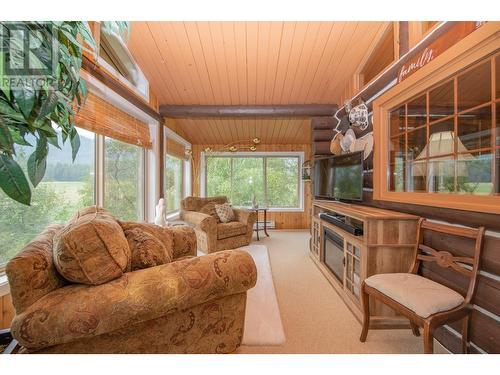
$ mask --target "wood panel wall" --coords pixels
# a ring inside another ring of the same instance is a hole
[[[471,319],[471,341],[473,345],[470,352],[477,353],[500,353],[500,214],[489,214],[419,205],[373,200],[373,180],[372,171],[373,159],[370,157],[365,164],[364,181],[363,204],[371,206],[413,214],[427,218],[472,227],[485,226],[489,231],[486,236],[481,261],[481,269],[477,287],[477,293],[473,302],[475,306]],[[429,246],[441,250],[449,251],[457,255],[471,256],[471,249],[467,239],[457,238],[429,232],[425,234],[425,241]],[[313,156],[329,154],[329,137],[336,122],[326,118],[319,118],[312,121]],[[464,279],[450,270],[441,268],[434,264],[425,264],[422,270],[422,275],[459,291],[464,291],[466,286]],[[435,336],[450,352],[461,352],[461,322],[457,322],[437,330]],[[410,48],[418,43],[425,33],[412,33],[410,27]],[[381,89],[387,85],[395,76],[380,77],[380,82],[376,82],[372,85]],[[368,89],[369,93],[364,93],[363,99],[367,101],[378,95],[380,91]],[[413,23],[410,26],[419,30],[425,26]],[[358,93],[354,92],[353,97]]]
[[[15,312],[12,303],[11,294],[6,294],[8,295],[1,296],[0,299],[0,329],[5,329],[10,327],[12,319],[13,319]]]
[[[275,220],[277,229],[307,229],[310,227],[311,209],[311,189],[310,182],[304,182],[304,212],[272,212],[268,213],[268,220]],[[210,144],[195,144],[192,146],[193,152],[193,171],[192,175],[193,177],[192,185],[193,189],[193,195],[200,196],[200,160],[201,152],[207,147],[217,150],[224,145]],[[304,160],[309,160],[311,157],[311,144],[282,144],[276,145],[262,144],[258,146],[258,151],[277,151],[281,152],[292,151],[304,151]]]

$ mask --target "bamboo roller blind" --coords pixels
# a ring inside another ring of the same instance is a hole
[[[152,144],[148,125],[114,106],[97,96],[89,93],[87,98],[84,104],[77,113],[75,117],[75,123],[77,126],[95,133],[99,134],[131,144],[150,149],[152,148]]]
[[[186,159],[185,151],[185,147],[181,144],[170,138],[167,138],[166,145],[166,153],[170,155],[171,156],[184,160]]]

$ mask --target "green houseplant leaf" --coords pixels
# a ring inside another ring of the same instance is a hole
[[[26,205],[30,204],[31,194],[28,176],[34,187],[38,185],[45,174],[49,144],[59,148],[58,135],[52,124],[57,126],[63,136],[63,140],[69,136],[71,141],[73,161],[78,151],[80,142],[72,121],[74,115],[73,106],[76,100],[80,106],[86,95],[85,87],[80,75],[80,71],[84,47],[80,41],[86,42],[86,46],[96,47],[86,22],[75,21],[37,22],[1,22],[0,24],[2,36],[2,57],[8,56],[15,66],[24,67],[23,59],[29,59],[29,69],[38,69],[46,67],[56,67],[42,76],[43,85],[35,87],[29,85],[29,81],[23,82],[16,87],[2,86],[0,92],[0,174],[0,188],[11,198]],[[35,136],[38,142],[27,162],[27,176],[14,158],[16,151],[16,145],[31,146],[26,140],[27,135]],[[39,48],[30,49],[28,55],[24,55],[24,40],[16,36],[19,29],[23,30],[23,34],[35,39]],[[57,60],[52,62],[52,56],[56,56]],[[1,75],[5,73],[2,66]]]
[[[28,176],[34,187],[36,187],[40,183],[44,176],[46,169],[47,163],[48,147],[47,138],[43,132],[39,132],[39,137],[37,140],[35,151],[29,157],[27,162]]]
[[[12,91],[17,104],[25,118],[28,119],[30,115],[34,105],[36,97],[35,96],[35,92],[34,87],[24,86],[22,90],[17,89]]]
[[[34,187],[38,186],[45,174],[47,163],[47,156],[43,157],[41,160],[37,160],[36,151],[30,155],[30,156],[27,162],[28,171],[28,175]]]
[[[0,24],[0,32],[2,36],[1,57],[7,56],[19,66],[23,66],[24,41],[19,38],[9,38],[16,34],[15,30],[20,28],[28,34],[32,32],[40,47],[30,50],[28,57],[30,68],[54,67],[51,72],[44,76],[46,82],[36,89],[26,84],[16,87],[2,86],[0,92],[0,138],[1,178],[0,187],[10,197],[24,204],[30,205],[31,193],[29,183],[21,168],[14,159],[16,145],[30,146],[25,137],[31,135],[37,139],[36,147],[28,159],[27,165],[28,177],[36,188],[45,174],[49,144],[59,148],[58,133],[60,132],[63,143],[69,138],[71,145],[73,162],[80,148],[80,139],[72,121],[75,113],[85,101],[87,94],[87,89],[84,81],[80,76],[84,50],[95,49],[96,45],[87,23],[79,21],[30,22],[2,22]],[[125,36],[129,28],[129,23],[120,21],[103,22],[104,27],[110,27]],[[4,74],[3,65],[0,65],[0,73]],[[52,56],[57,56],[57,61],[52,62]]]
[[[11,156],[4,154],[0,154],[0,186],[5,193],[11,198],[26,205],[30,205],[31,197],[31,191],[27,180],[22,169],[16,161]]]
[[[80,147],[80,140],[78,132],[77,132],[75,127],[72,127],[70,134],[70,139],[72,150],[72,156],[73,162],[75,159],[77,154]]]
[[[6,125],[4,125],[0,118],[0,149],[8,154],[13,154],[15,150],[14,149],[14,140],[13,140],[10,132]]]

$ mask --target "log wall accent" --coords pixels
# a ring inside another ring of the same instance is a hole
[[[337,105],[333,104],[290,104],[286,105],[160,105],[160,114],[165,117],[172,118],[193,118],[228,117],[232,118],[247,117],[302,117],[325,116],[332,116],[337,109]]]

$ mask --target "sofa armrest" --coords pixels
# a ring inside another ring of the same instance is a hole
[[[161,317],[184,309],[227,296],[244,292],[255,285],[257,274],[256,268],[252,258],[247,252],[239,250],[228,250],[213,254],[182,260],[159,266],[127,273],[121,277],[105,284],[94,286],[75,284],[55,290],[34,303],[22,313],[14,317],[11,329],[14,337],[30,351],[112,332],[129,326]]]
[[[244,224],[253,226],[257,219],[257,214],[255,211],[244,209],[237,209],[233,208],[233,210],[235,214],[236,220]]]
[[[216,233],[217,229],[217,220],[213,217],[209,215],[194,211],[184,211],[184,210],[180,212],[180,218],[185,221],[193,225],[197,228],[205,232],[212,232]]]

